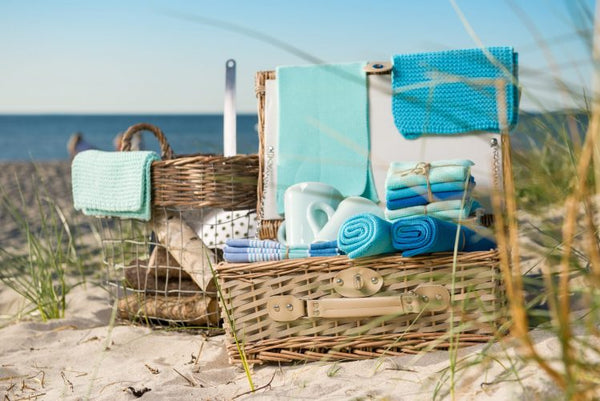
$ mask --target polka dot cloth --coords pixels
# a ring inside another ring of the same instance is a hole
[[[252,210],[226,211],[219,209],[210,209],[206,208],[194,213],[187,213],[185,217],[186,222],[195,230],[203,241],[205,245],[211,248],[223,248],[227,239],[238,238],[254,238],[257,224],[256,217],[256,212]]]

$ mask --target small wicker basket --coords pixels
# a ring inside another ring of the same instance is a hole
[[[228,157],[217,155],[187,155],[175,156],[162,131],[156,126],[144,122],[130,127],[123,136],[121,149],[127,151],[131,149],[131,139],[136,132],[149,131],[153,133],[159,141],[162,160],[152,162],[152,205],[160,207],[176,207],[193,208],[212,207],[230,210],[250,209],[255,207],[257,200],[256,196],[259,166],[258,154],[232,156]]]
[[[213,282],[212,267],[221,261],[221,248],[226,238],[246,238],[254,235],[256,225],[254,212],[258,174],[258,158],[257,154],[228,157],[213,155],[193,155],[175,156],[162,131],[154,125],[142,123],[131,126],[122,137],[121,151],[130,151],[133,134],[143,131],[151,131],[159,142],[162,160],[153,162],[151,167],[152,217],[151,222],[107,217],[98,218],[108,281],[113,295],[118,301],[119,317],[154,325],[191,325],[207,328],[220,328],[220,318],[216,290]]]

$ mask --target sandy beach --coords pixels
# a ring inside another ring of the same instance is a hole
[[[120,321],[114,322],[109,294],[102,284],[101,255],[92,251],[100,246],[89,228],[91,220],[73,210],[70,185],[70,165],[67,161],[37,163],[38,178],[32,179],[36,168],[31,163],[5,163],[0,165],[0,187],[20,203],[21,194],[29,214],[35,215],[35,188],[42,184],[64,212],[81,244],[89,250],[88,267],[97,270],[90,273],[86,284],[78,286],[69,293],[65,318],[42,323],[33,316],[20,316],[24,303],[20,296],[0,283],[0,394],[3,400],[132,400],[140,397],[145,400],[409,400],[452,399],[450,353],[443,351],[352,362],[323,362],[257,366],[252,368],[252,377],[257,390],[251,394],[244,371],[239,367],[230,365],[225,349],[223,335],[209,337],[193,332],[157,330]],[[505,338],[493,344],[460,349],[454,377],[454,398],[458,400],[543,400],[562,399],[562,394],[534,363],[525,363],[517,354],[511,339]],[[0,216],[0,243],[3,248],[26,253],[25,245],[9,215],[3,212]],[[537,328],[531,334],[542,356],[556,355],[560,348],[556,338]],[[536,265],[535,256],[529,256],[529,263]]]

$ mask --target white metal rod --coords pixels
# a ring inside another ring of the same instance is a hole
[[[236,143],[236,110],[235,97],[236,75],[236,62],[232,59],[226,60],[226,77],[225,88],[223,121],[224,125],[223,140],[224,138],[224,156],[233,156],[237,154]]]

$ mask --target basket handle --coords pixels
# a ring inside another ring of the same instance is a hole
[[[165,136],[160,128],[151,124],[145,123],[139,123],[129,127],[123,135],[121,143],[121,151],[131,151],[131,140],[134,134],[141,131],[149,131],[153,133],[158,140],[160,145],[161,153],[161,158],[164,160],[169,160],[174,158],[174,153],[172,149],[168,143]]]
[[[303,318],[358,318],[390,315],[395,316],[407,314],[420,314],[424,312],[442,312],[449,308],[451,298],[448,290],[440,285],[421,285],[414,290],[397,296],[354,298],[323,298],[311,300],[305,300],[289,295],[271,296],[267,301],[267,309],[269,317],[273,320],[279,322],[286,322],[293,321]]]

